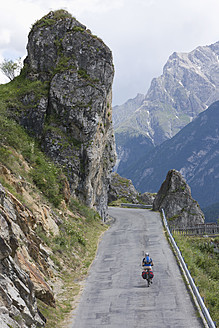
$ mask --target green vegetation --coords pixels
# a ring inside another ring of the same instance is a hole
[[[127,188],[129,187],[131,183],[130,180],[122,177],[120,177],[116,172],[115,177],[116,181],[114,183],[115,186],[120,186],[122,189],[122,187]]]
[[[73,18],[71,14],[66,11],[62,9],[59,10],[53,11],[52,11],[46,15],[36,22],[33,26],[33,28],[36,27],[44,27],[53,25],[59,20],[65,19],[68,18]],[[52,15],[52,18],[48,18],[51,17]]]
[[[11,61],[13,60],[3,59],[5,60],[1,63],[0,64],[0,69],[2,72],[10,81],[14,79],[14,77],[18,74],[21,69],[22,65],[21,64],[21,58],[20,58],[15,62]]]
[[[35,184],[40,189],[50,202],[57,206],[59,205],[63,196],[62,194],[63,178],[61,170],[57,167],[41,152],[37,142],[34,139],[27,135],[26,131],[13,120],[0,115],[0,127],[1,131],[0,140],[0,153],[1,163],[13,172],[25,177],[30,182]],[[27,173],[19,163],[21,163],[20,155],[28,162],[31,168]]]
[[[186,262],[197,287],[199,287],[199,291],[201,295],[204,299],[206,306],[209,310],[212,318],[218,325],[219,323],[219,314],[218,310],[219,308],[219,237],[215,238],[205,237],[207,238],[197,237],[188,237],[184,236],[174,235],[176,241]]]
[[[77,71],[79,77],[80,77],[88,81],[89,81],[91,86],[95,86],[92,84],[95,83],[99,82],[99,79],[97,78],[94,79],[92,78],[91,77],[87,72],[85,69],[81,68]]]
[[[75,26],[73,29],[73,31],[78,32],[83,32],[86,30],[84,28],[79,26]]]
[[[78,70],[78,75],[83,78],[86,79],[90,79],[90,77],[85,70],[81,68],[81,69]]]
[[[16,119],[17,113],[26,111],[30,105],[36,106],[35,104],[44,96],[46,96],[48,92],[48,84],[37,81],[31,81],[25,78],[25,68],[22,74],[9,83],[8,84],[0,85],[0,127],[1,131],[0,140],[0,148],[1,162],[13,172],[16,172],[27,178],[30,183],[34,183],[43,193],[48,199],[52,203],[57,207],[60,203],[62,198],[63,180],[63,175],[60,169],[56,166],[44,155],[35,139],[29,136],[25,130],[11,118],[12,112]],[[27,174],[20,165],[19,172],[17,172],[20,154],[29,164],[31,168]],[[27,95],[31,95],[31,98],[34,104],[26,104],[21,100]]]
[[[167,219],[168,221],[169,223],[169,221],[173,221],[179,217],[180,215],[181,214],[177,214]]]
[[[111,206],[115,206],[116,207],[121,206],[122,203],[129,203],[131,202],[127,200],[127,199],[123,197],[118,199],[114,201],[113,201],[108,205]]]
[[[58,73],[63,72],[70,69],[75,69],[75,66],[74,65],[70,65],[69,62],[72,59],[69,57],[61,56],[53,72],[53,76],[54,75]]]
[[[0,115],[7,115],[7,109],[13,109],[13,112],[19,111],[17,112],[23,111],[27,109],[31,106],[32,107],[36,107],[36,103],[44,96],[48,96],[48,82],[43,83],[38,80],[32,81],[26,78],[26,73],[27,67],[23,67],[21,74],[12,81],[6,84],[0,85]],[[23,99],[26,96],[31,96],[32,102],[28,102],[28,106]]]

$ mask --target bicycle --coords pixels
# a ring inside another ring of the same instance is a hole
[[[154,276],[153,271],[152,273],[151,269],[145,269],[142,273],[142,278],[146,280],[147,286],[147,287],[151,286],[149,285],[152,284],[152,280]]]

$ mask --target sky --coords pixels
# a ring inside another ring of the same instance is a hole
[[[78,20],[104,41],[104,42],[112,51],[115,70],[113,89],[113,105],[119,105],[134,97],[139,93],[146,94],[152,79],[161,75],[163,67],[170,55],[174,52],[189,52],[199,46],[209,45],[219,41],[219,0],[213,0],[0,0],[0,63],[5,59],[15,60],[20,57],[26,58],[26,47],[31,26],[51,10],[64,9],[68,11]],[[8,82],[7,78],[0,72],[0,83]]]

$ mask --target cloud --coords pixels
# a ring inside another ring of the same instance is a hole
[[[26,52],[27,37],[32,24],[50,11],[62,8],[67,10],[83,24],[87,26],[92,32],[100,37],[112,50],[116,72],[114,80],[113,93],[114,104],[118,104],[134,97],[138,92],[146,93],[152,79],[162,73],[162,68],[168,58],[174,51],[181,52],[188,52],[200,45],[206,45],[218,41],[219,19],[218,21],[219,4],[218,0],[134,0],[38,0],[8,0],[0,2],[0,59],[5,57],[12,59],[24,56]],[[0,83],[3,81],[0,76]]]

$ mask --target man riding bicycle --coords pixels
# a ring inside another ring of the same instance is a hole
[[[149,255],[149,253],[145,253],[145,257],[143,258],[142,263],[143,270],[152,270],[153,263],[152,259]]]
[[[147,280],[148,286],[149,287],[152,282],[153,276],[154,276],[152,270],[153,262],[151,257],[150,259],[149,253],[145,253],[145,256],[142,261],[142,266],[143,270],[142,274],[142,278]]]

